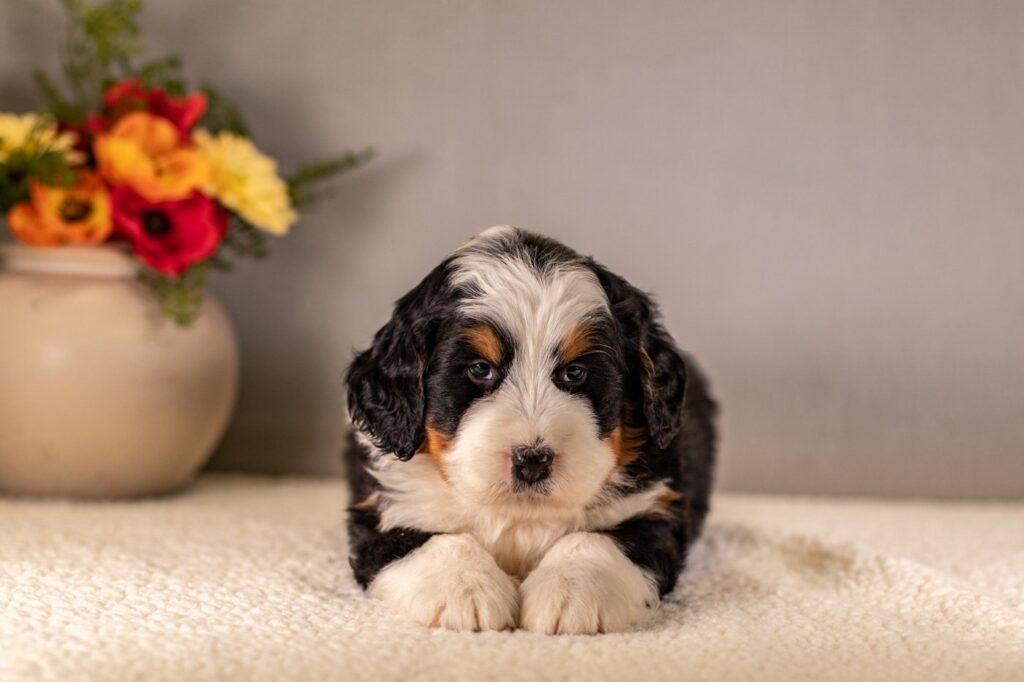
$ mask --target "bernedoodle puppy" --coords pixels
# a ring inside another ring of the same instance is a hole
[[[348,369],[348,406],[354,429],[346,456],[353,503],[349,517],[351,563],[357,582],[391,608],[424,625],[463,630],[521,628],[540,633],[591,633],[621,631],[636,623],[672,589],[707,513],[715,446],[714,405],[701,374],[661,325],[653,300],[620,277],[554,240],[513,227],[494,227],[478,235],[435,268],[420,284],[398,301],[391,318]]]

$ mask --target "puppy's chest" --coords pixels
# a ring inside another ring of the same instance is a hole
[[[559,510],[521,505],[488,507],[472,500],[462,499],[438,476],[426,457],[414,459],[398,466],[387,460],[373,472],[384,488],[378,499],[382,530],[397,528],[412,528],[434,533],[463,533],[473,536],[490,552],[501,568],[511,575],[525,577],[558,539],[568,533],[584,529],[587,518],[585,510]]]
[[[523,578],[537,565],[547,551],[559,538],[577,529],[577,522],[571,518],[538,520],[534,519],[524,520],[506,517],[494,514],[484,514],[477,517],[467,524],[464,531],[477,539],[488,551],[503,570],[511,575]]]

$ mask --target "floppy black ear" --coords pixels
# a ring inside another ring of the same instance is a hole
[[[376,333],[370,348],[356,355],[347,372],[348,407],[354,426],[383,451],[393,453],[401,460],[408,460],[416,453],[425,438],[424,371],[433,349],[438,325],[450,310],[451,302],[447,286],[448,260],[431,272],[421,283],[396,302],[391,320]]]
[[[673,339],[659,321],[659,312],[651,297],[600,265],[591,264],[609,299],[612,314],[620,328],[624,340],[628,373],[639,382],[643,403],[643,411],[651,440],[660,448],[667,448],[680,429],[687,376],[685,362]]]

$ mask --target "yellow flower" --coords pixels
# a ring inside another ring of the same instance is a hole
[[[200,129],[193,134],[197,152],[210,163],[212,170],[211,178],[203,190],[213,196],[223,205],[241,216],[247,223],[277,235],[284,235],[297,219],[297,215],[291,205],[286,184],[278,175],[275,161],[261,152],[246,138],[223,131],[214,136],[207,131]]]
[[[70,163],[76,163],[83,160],[82,155],[73,149],[77,138],[71,131],[58,132],[56,123],[37,114],[31,113],[21,115],[6,113],[0,115],[0,163],[4,163],[15,150],[23,150],[31,154],[42,149],[63,152]]]
[[[126,184],[148,201],[169,201],[183,199],[208,181],[210,173],[209,165],[194,149],[181,146],[179,132],[170,121],[144,111],[134,111],[122,117],[108,133],[98,136],[93,143],[99,169],[104,178],[114,185]]]

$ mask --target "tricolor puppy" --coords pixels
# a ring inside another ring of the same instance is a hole
[[[539,633],[590,633],[620,631],[634,624],[673,587],[707,511],[714,451],[714,406],[702,377],[667,334],[649,297],[593,261],[548,238],[510,227],[487,229],[444,261],[396,304],[391,320],[376,333],[371,347],[357,355],[348,372],[348,404],[355,432],[347,454],[353,501],[349,521],[352,565],[356,579],[373,595],[420,624],[477,631],[519,626]]]

